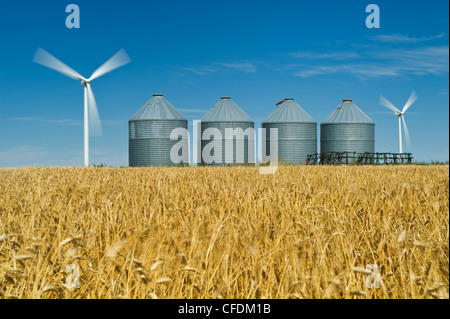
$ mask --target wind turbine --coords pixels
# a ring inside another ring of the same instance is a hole
[[[95,98],[90,85],[91,81],[100,77],[132,61],[123,49],[119,50],[119,51],[102,65],[87,79],[41,48],[38,48],[35,54],[33,61],[56,71],[76,80],[80,80],[82,85],[84,86],[84,166],[89,167],[89,129],[90,119],[92,128],[96,128],[100,134],[102,134],[101,125]]]
[[[386,107],[393,111],[396,117],[397,115],[398,119],[399,141],[399,153],[403,153],[402,150],[402,134],[401,125],[403,121],[403,125],[407,144],[411,144],[411,140],[410,137],[404,117],[404,114],[411,105],[417,100],[417,96],[415,92],[413,91],[404,106],[402,111],[401,111],[385,98],[382,96],[380,96],[380,104],[381,104]]]

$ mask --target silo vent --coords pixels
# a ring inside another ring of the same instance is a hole
[[[152,96],[157,97],[155,96],[161,97],[164,95],[162,94],[155,94]]]
[[[227,96],[223,97],[220,98],[223,100],[230,100],[231,98]]]
[[[285,98],[285,100],[295,100],[292,98]]]
[[[352,99],[343,99],[343,103],[344,102],[348,101],[346,102],[352,102]]]

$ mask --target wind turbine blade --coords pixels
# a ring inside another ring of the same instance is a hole
[[[33,60],[34,62],[42,65],[54,70],[67,76],[74,79],[81,80],[85,80],[85,78],[68,66],[41,48],[38,48],[34,56]]]
[[[417,100],[417,96],[415,92],[413,91],[408,100],[404,106],[402,113],[406,112],[407,109]]]
[[[93,92],[91,88],[90,84],[87,84],[88,99],[88,103],[89,125],[89,129],[92,136],[100,136],[103,134],[100,120],[98,112],[97,106]]]
[[[131,60],[127,54],[124,49],[121,49],[112,57],[96,70],[91,76],[89,80],[90,81],[91,81],[104,75],[107,73],[112,71],[130,62],[131,62]]]
[[[406,140],[406,142],[409,149],[412,145],[411,140],[408,130],[405,119],[404,120],[404,116],[402,116],[401,115],[403,124]]]
[[[380,96],[380,104],[386,107],[395,112],[400,112],[400,110],[399,110],[390,102],[385,98],[382,96]]]

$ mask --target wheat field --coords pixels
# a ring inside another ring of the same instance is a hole
[[[305,298],[449,298],[449,166],[281,166],[274,175],[261,175],[255,167],[111,168],[0,168],[0,298],[93,298],[97,299],[120,298],[142,299],[146,298],[197,299],[209,298],[272,299]],[[379,277],[374,275],[374,266],[378,267]]]

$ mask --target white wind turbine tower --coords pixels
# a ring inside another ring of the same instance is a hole
[[[96,103],[95,98],[90,85],[91,81],[100,77],[132,61],[123,49],[120,50],[112,57],[101,66],[87,79],[82,76],[78,73],[41,48],[38,48],[33,60],[33,61],[63,74],[71,78],[82,81],[80,82],[84,87],[84,166],[89,167],[89,124],[101,134],[101,126]]]
[[[411,144],[410,136],[407,127],[404,117],[404,114],[411,105],[417,100],[417,96],[415,92],[413,91],[408,100],[404,106],[402,111],[401,111],[385,98],[382,96],[380,96],[380,104],[381,104],[386,107],[393,111],[396,117],[397,115],[398,119],[399,141],[399,153],[403,153],[402,148],[402,134],[401,125],[403,121],[403,125],[407,144]]]

